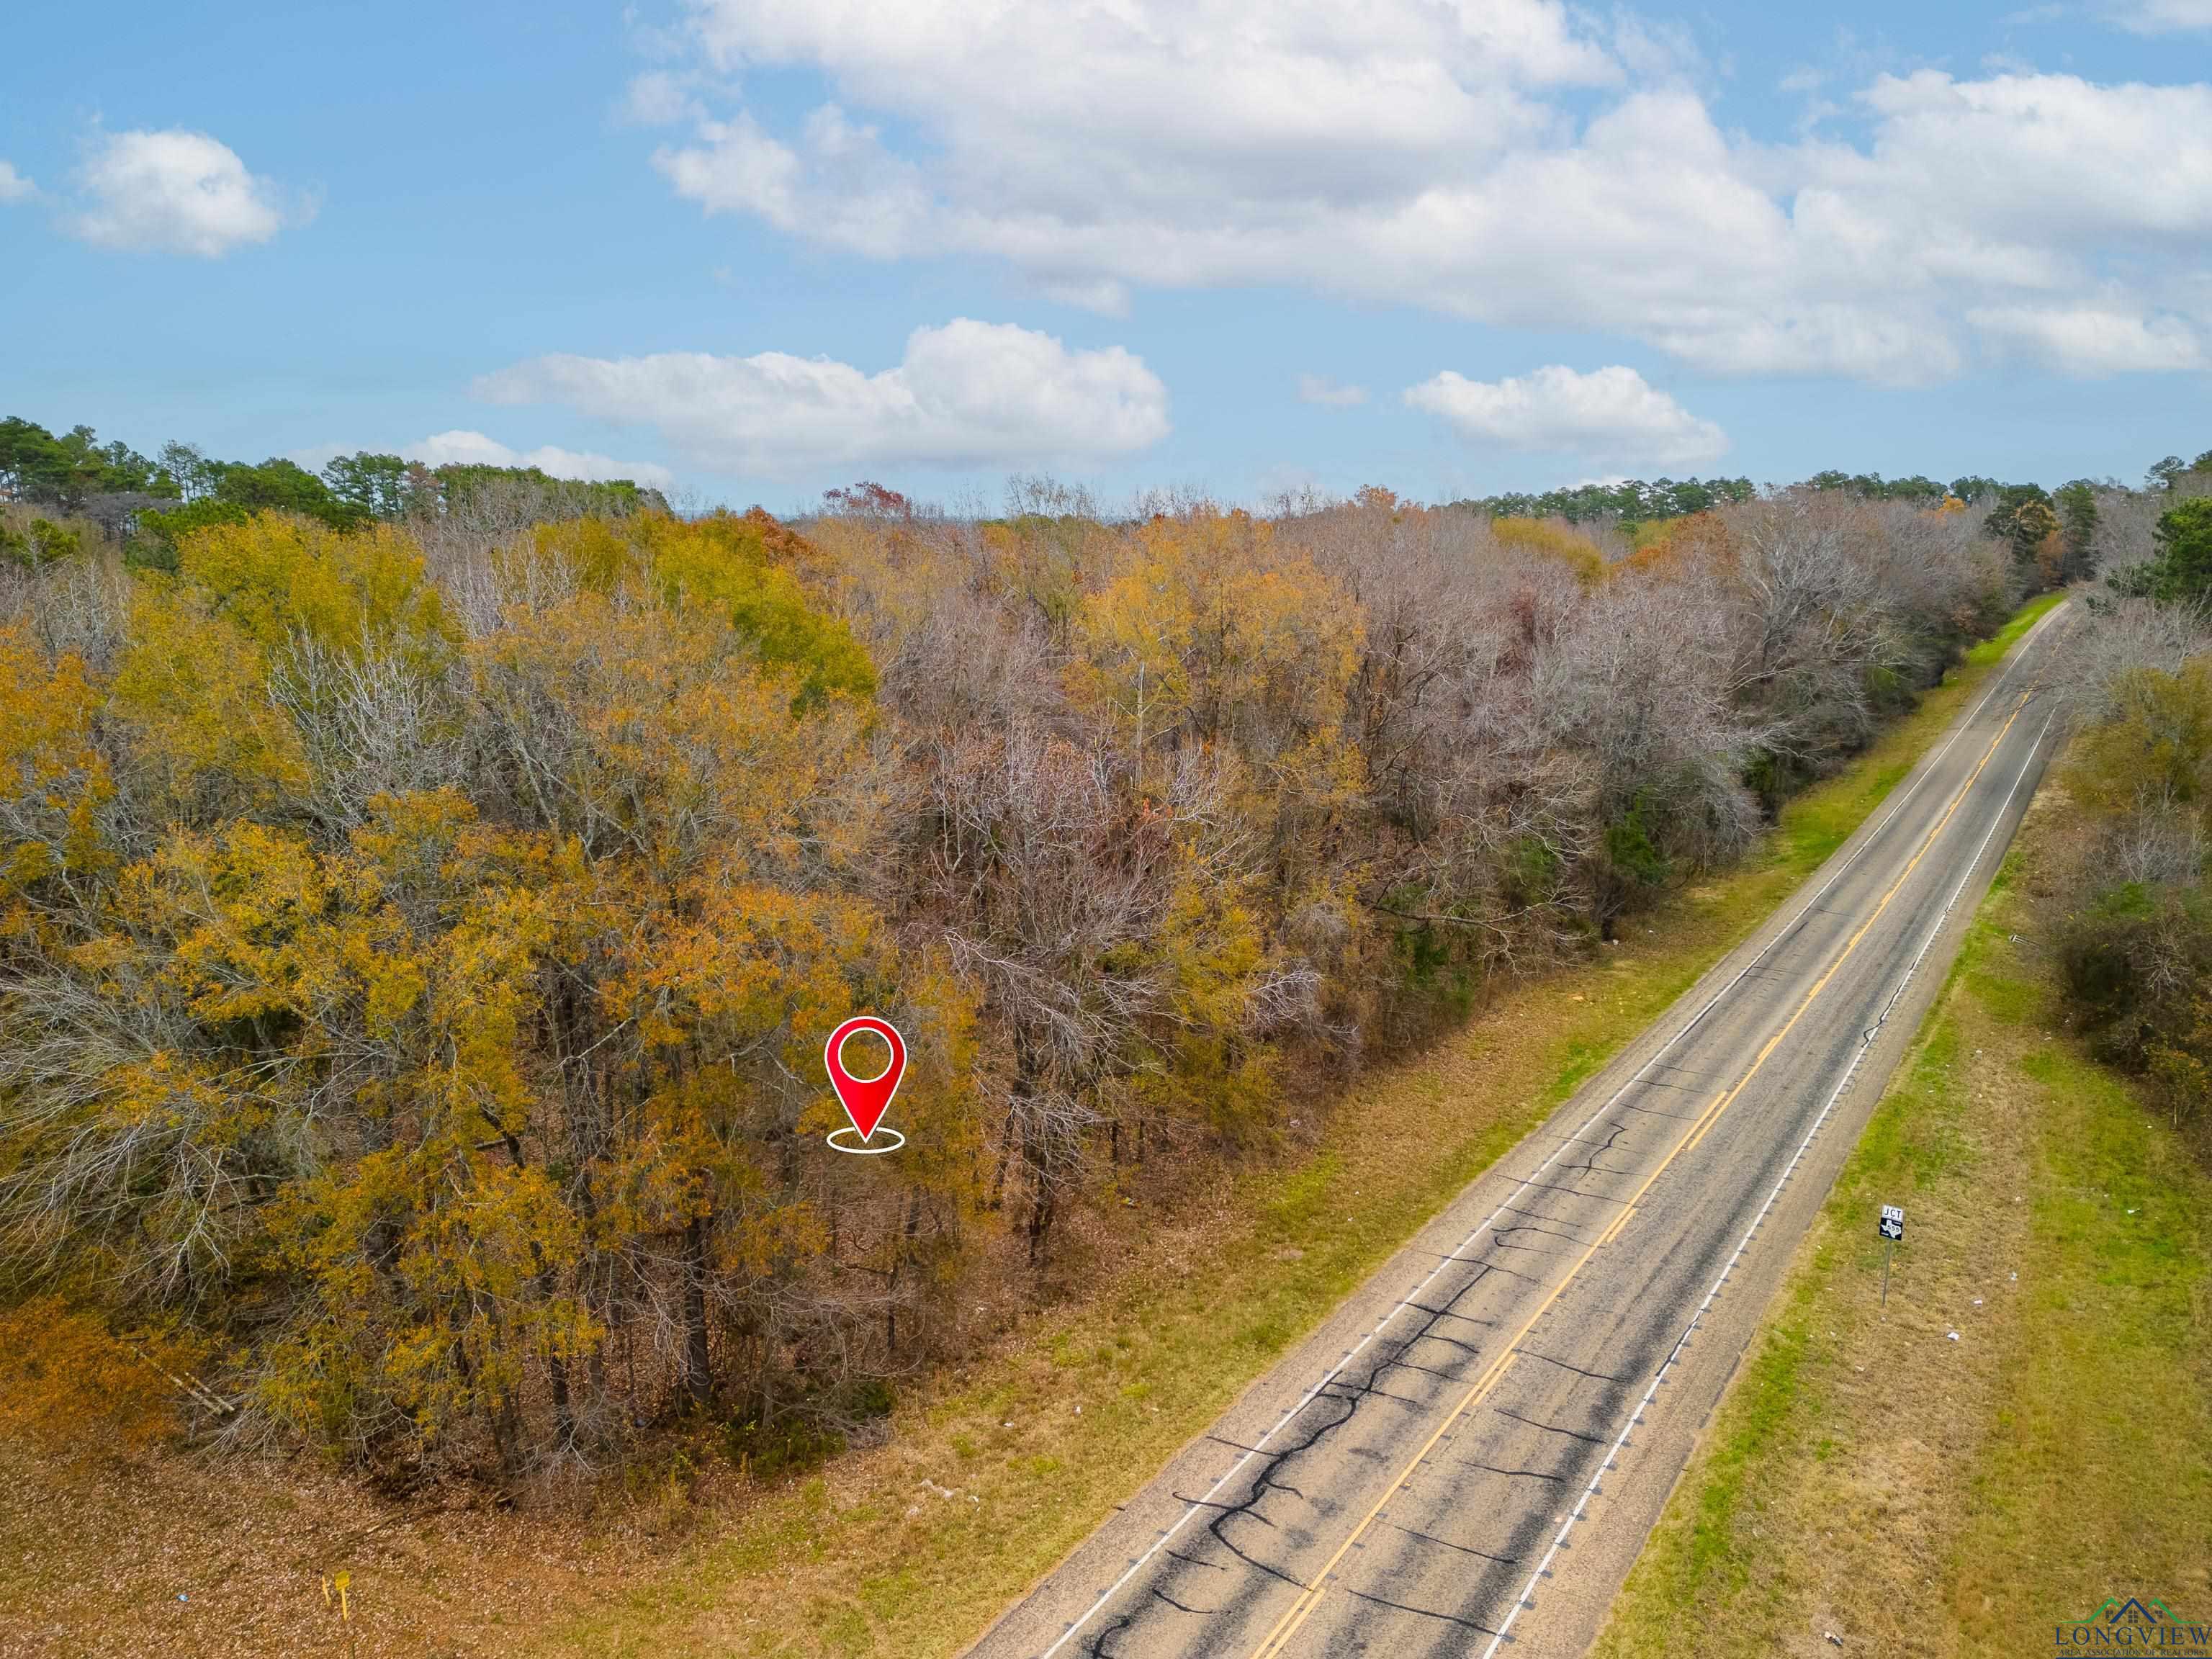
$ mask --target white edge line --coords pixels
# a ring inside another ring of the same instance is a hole
[[[1847,1087],[1944,927],[1999,828],[2002,825],[2028,769],[2039,753],[2056,713],[2047,717],[1984,837],[1874,1024],[1861,1033],[1860,1045],[1796,1152],[1697,1310],[1663,1361],[1522,1590],[1509,1607],[1504,1620],[1484,1651],[1483,1659],[1493,1659],[1523,1608],[1532,1606],[1535,1589],[1608,1471],[1613,1468],[1631,1434],[1655,1399],[1659,1386],[1714,1301]]]
[[[1623,1098],[1666,1054],[1697,1029],[1708,1015],[1793,932],[1797,922],[1808,915],[1831,888],[1845,875],[1917,793],[1942,758],[1972,724],[1992,697],[2012,676],[2034,641],[2064,606],[2063,603],[2041,617],[2017,645],[1991,684],[1963,720],[1959,721],[1942,745],[1917,768],[1909,788],[1893,803],[1873,830],[1860,838],[1858,846],[1781,927],[1766,945],[1676,1032],[1658,1048],[1570,1137],[1564,1139],[1485,1221],[1470,1231],[1406,1297],[1396,1302],[1363,1338],[1330,1368],[1208,1487],[1201,1498],[1188,1502],[1182,1514],[1152,1541],[1107,1589],[1039,1655],[1037,1659],[1052,1659],[1096,1615],[1203,1509],[1213,1507],[1212,1501],[1219,1491],[1262,1452],[1270,1440],[1297,1416],[1371,1343],[1449,1266],[1462,1260],[1460,1253],[1480,1235],[1491,1228],[1536,1181],[1567,1146],[1577,1143],[1584,1133]],[[1485,1659],[1493,1655],[1503,1632],[1486,1653]],[[1557,1540],[1545,1559],[1547,1565],[1559,1546]],[[1582,1504],[1578,1503],[1575,1513],[1580,1515]]]

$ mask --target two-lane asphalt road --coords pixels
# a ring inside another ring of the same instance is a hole
[[[2031,631],[1944,741],[1794,900],[1537,1132],[1471,1186],[1376,1277],[996,1625],[973,1651],[979,1658],[1249,1659],[1495,1654],[1509,1635],[1518,1655],[1576,1656],[1589,1645],[1801,1237],[1936,988],[2040,774],[2051,719],[2034,678],[2063,608]]]

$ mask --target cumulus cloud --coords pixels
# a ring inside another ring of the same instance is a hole
[[[575,452],[549,445],[520,453],[476,430],[455,429],[433,434],[399,450],[404,458],[433,466],[453,464],[514,467],[534,467],[556,478],[596,481],[623,479],[665,490],[673,488],[674,476],[668,468],[652,462],[620,460],[592,452]]]
[[[1616,364],[1584,374],[1552,364],[1522,376],[1482,383],[1448,370],[1404,392],[1407,404],[1440,416],[1468,442],[1521,451],[1571,453],[1596,466],[1692,469],[1711,464],[1727,451],[1729,440],[1717,424],[1693,416],[1669,395],[1653,387],[1634,369]]]
[[[1954,374],[1979,337],[1964,315],[1972,307],[2081,306],[2124,280],[2141,309],[2212,307],[2195,275],[2212,222],[2212,87],[2102,84],[2065,75],[1880,76],[1855,94],[1864,137],[1767,143],[1723,132],[1671,51],[1626,18],[1604,28],[1553,0],[1379,0],[1354,9],[1324,0],[1125,0],[1114,6],[969,7],[951,0],[689,0],[692,54],[702,72],[741,84],[747,70],[813,70],[832,95],[792,126],[740,106],[703,116],[653,159],[675,191],[710,213],[748,215],[808,240],[885,260],[966,252],[1002,259],[1055,299],[1117,312],[1133,289],[1285,283],[1526,327],[1610,331],[1647,342],[1705,371],[1729,374],[1838,374],[1905,384]],[[2208,0],[2137,0],[2141,9],[2179,18]]]
[[[2057,309],[2012,307],[1975,309],[1967,313],[1968,320],[1990,337],[2043,364],[2085,379],[2125,373],[2187,371],[2204,368],[2206,358],[2199,335],[2179,318],[2087,307]]]
[[[972,468],[1089,464],[1133,454],[1169,433],[1166,389],[1140,359],[1119,347],[1071,351],[1057,337],[1015,326],[957,319],[940,327],[921,327],[909,337],[900,364],[872,374],[843,362],[769,351],[744,358],[681,352],[611,360],[572,356],[540,356],[480,379],[477,394],[497,404],[563,404],[598,419],[653,426],[690,461],[711,471],[743,477],[783,479],[832,469]]]
[[[26,200],[37,194],[36,187],[30,179],[18,173],[9,162],[0,159],[0,205],[10,204]]]
[[[916,246],[927,228],[932,206],[917,170],[893,156],[882,146],[875,127],[854,125],[836,106],[814,110],[805,124],[805,157],[766,134],[747,113],[728,122],[702,121],[691,147],[656,150],[653,164],[668,178],[678,195],[697,202],[708,213],[738,212],[754,214],[780,228],[873,257],[892,258]]]
[[[87,207],[70,222],[75,234],[94,245],[130,252],[164,252],[214,258],[240,246],[273,239],[284,220],[271,182],[250,173],[236,153],[208,134],[176,129],[159,131],[134,131],[107,135],[96,145],[81,173]]]
[[[1340,383],[1328,377],[1302,373],[1297,378],[1297,395],[1302,402],[1328,407],[1352,407],[1366,403],[1368,391],[1361,386]]]

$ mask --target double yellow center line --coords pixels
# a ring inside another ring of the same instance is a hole
[[[1866,937],[1944,831],[2033,695],[2033,687],[2021,696],[1966,780],[1899,873],[1824,973],[1814,982],[1786,1023],[1764,1044],[1751,1066],[1734,1085],[1716,1096],[1632,1195],[1620,1202],[1620,1212],[1538,1304],[1452,1410],[1406,1463],[1369,1510],[1302,1589],[1297,1599],[1275,1624],[1254,1653],[1251,1659],[1276,1659],[1320,1602],[1330,1576],[1448,1432],[1497,1385],[1516,1356],[1519,1345],[1600,1250],[1619,1236],[1644,1194],[1676,1159],[1694,1148],[1745,1090]]]

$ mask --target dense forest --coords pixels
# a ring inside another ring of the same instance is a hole
[[[963,1293],[988,1279],[1047,1296],[1085,1209],[1206,1162],[1265,1156],[1300,1110],[1321,1110],[1372,1045],[1434,1032],[1497,979],[1595,951],[1661,890],[1740,857],[1784,799],[1857,750],[2031,591],[2109,570],[2100,748],[2081,763],[2112,823],[2095,855],[2120,880],[2075,955],[2122,1050],[2203,1095],[2203,798],[2211,711],[2201,654],[2212,458],[2156,471],[2147,486],[1940,486],[1829,474],[1797,487],[1639,485],[1607,504],[1535,497],[1423,507],[1378,489],[1264,518],[1198,501],[1121,518],[1049,483],[1020,483],[997,519],[948,518],[873,484],[834,492],[810,519],[673,514],[653,491],[368,457],[240,467],[172,444],[156,459],[14,421],[0,430],[0,1330],[53,1393],[188,1413],[198,1433],[236,1445],[317,1446],[392,1477],[605,1465],[670,1420],[732,1422],[732,1450],[763,1456],[881,1412],[899,1377],[963,1349]],[[856,1011],[894,1019],[910,1044],[896,1159],[824,1157],[823,1036]],[[2134,720],[2173,757],[2152,798],[2127,757]]]

